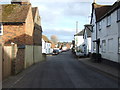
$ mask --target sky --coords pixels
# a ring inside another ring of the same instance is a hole
[[[39,13],[40,13],[42,28],[44,36],[45,34],[50,40],[51,35],[56,35],[61,42],[65,41],[70,42],[73,40],[74,35],[76,32],[76,21],[78,21],[78,32],[79,32],[83,29],[85,24],[89,24],[90,22],[91,11],[92,7],[91,5],[94,0],[30,0],[31,3],[33,7],[38,7],[39,9]],[[111,5],[117,0],[96,0],[96,3],[101,4],[106,4]],[[0,4],[5,4],[10,3],[11,0],[0,0]]]

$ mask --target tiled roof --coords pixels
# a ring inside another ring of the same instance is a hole
[[[42,35],[43,40],[49,43],[51,43],[50,40],[46,37],[48,36]]]
[[[94,5],[96,18],[96,21],[99,21],[101,18],[103,16],[113,7],[109,5],[99,5],[95,3]]]
[[[29,12],[30,5],[26,5],[12,4],[6,4],[4,5],[0,5],[1,6],[2,6],[2,21],[0,18],[0,22],[4,22],[2,23],[7,22],[25,22],[26,18],[27,18],[28,10]]]
[[[37,9],[37,7],[32,7],[32,9],[33,21],[34,21]]]

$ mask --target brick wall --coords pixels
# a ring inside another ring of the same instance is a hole
[[[25,29],[24,28],[24,24],[19,24],[21,25],[3,25],[3,34],[2,39],[5,44],[9,44],[11,42],[18,43],[16,44],[25,43],[25,39],[21,37],[25,36],[24,35]]]
[[[21,24],[14,23],[14,25],[9,23],[10,24],[4,24],[3,27],[3,31],[2,42],[6,44],[10,44],[11,42],[15,42],[14,43],[19,45],[20,43],[20,45],[25,44],[29,44],[27,45],[33,44],[33,31],[34,23],[33,25],[32,11],[30,6],[28,13],[29,14],[25,17],[27,17],[25,23],[21,23]]]
[[[34,41],[34,45],[38,45],[42,46],[42,39],[41,41],[42,36],[42,32],[40,28],[41,27],[37,28],[35,26],[33,35]]]
[[[30,8],[27,16],[26,22],[25,20],[26,24],[25,22],[25,36],[26,44],[29,45],[33,44],[33,32],[34,26],[32,14],[32,10],[30,6]]]
[[[25,49],[18,49],[16,55],[16,59],[13,63],[13,67],[14,65],[13,70],[14,70],[13,73],[16,74],[20,72],[24,69],[24,65],[25,55]]]

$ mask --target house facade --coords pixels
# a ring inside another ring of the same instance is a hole
[[[84,51],[84,55],[89,55],[91,52],[91,34],[92,26],[89,24],[84,25],[85,29],[84,27],[83,37],[84,41],[83,45]]]
[[[33,54],[35,64],[36,63],[42,60],[42,29],[41,22],[41,18],[39,14],[39,11],[37,7],[32,7],[32,12],[34,25],[33,36],[33,45],[34,45],[33,49],[34,47],[33,51],[34,53]]]
[[[42,35],[42,53],[47,54],[48,54],[52,53],[52,47],[51,49],[52,45],[51,47],[52,43],[45,35]]]
[[[84,42],[83,35],[84,30],[83,30],[78,33],[74,35],[75,47],[75,52],[78,57],[79,52],[80,53],[83,53],[83,46],[82,46]]]
[[[92,32],[92,36],[91,39],[92,37],[91,45],[92,43],[91,52],[93,53],[100,54],[103,59],[109,60],[113,62],[117,62],[118,64],[119,58],[119,35],[120,37],[119,33],[120,29],[119,28],[120,11],[119,7],[120,5],[120,1],[119,1],[117,2],[116,2],[112,5],[99,5],[95,3],[92,4],[92,14],[91,23],[93,26]]]

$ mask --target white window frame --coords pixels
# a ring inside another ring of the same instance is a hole
[[[118,52],[120,55],[120,37],[118,37]]]
[[[107,26],[108,28],[111,24],[111,16],[110,14],[107,18]]]
[[[113,42],[113,38],[109,39],[108,40],[108,52],[113,53],[115,51],[110,48],[113,48],[109,46],[112,45],[110,43],[111,39]]]
[[[0,36],[3,35],[3,26],[1,22],[0,25]]]
[[[117,11],[117,21],[120,21],[120,8],[118,8]]]
[[[102,40],[102,52],[104,52],[105,54],[106,50],[106,40]]]
[[[93,51],[96,51],[96,42],[93,42]]]

